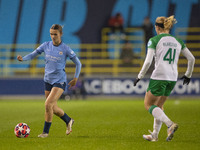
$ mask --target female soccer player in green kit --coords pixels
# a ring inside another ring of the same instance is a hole
[[[150,131],[151,135],[143,135],[143,138],[149,141],[157,141],[159,132],[163,123],[165,123],[168,128],[167,133],[168,133],[166,141],[170,141],[173,137],[174,133],[178,128],[178,124],[171,121],[168,117],[163,111],[163,106],[168,97],[173,89],[176,83],[178,76],[177,65],[180,53],[181,53],[187,58],[188,62],[187,70],[185,74],[181,79],[183,79],[183,84],[189,84],[191,76],[193,71],[195,60],[194,56],[192,54],[185,45],[183,41],[169,34],[170,30],[176,22],[174,16],[167,17],[157,17],[155,25],[155,29],[158,35],[151,38],[148,43],[148,50],[146,58],[142,68],[138,75],[138,76],[134,82],[135,87],[139,81],[143,78],[149,68],[154,56],[155,60],[155,67],[150,78],[150,80],[144,100],[145,109],[149,111],[153,115],[154,119],[153,132]]]

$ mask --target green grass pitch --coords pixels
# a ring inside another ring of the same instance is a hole
[[[44,139],[37,138],[37,135],[41,133],[43,129],[44,119],[44,100],[0,100],[0,150],[21,150],[25,149],[32,150],[109,150],[130,150],[162,149],[166,150],[171,149],[179,150],[188,149],[194,150],[200,148],[200,100],[172,99],[172,98],[165,103],[165,112],[171,119],[179,124],[179,128],[171,142],[165,142],[167,134],[166,132],[167,128],[163,123],[163,125],[159,135],[159,142],[151,142],[145,141],[141,136],[148,133],[148,129],[152,130],[153,124],[153,118],[144,108],[142,99],[134,99],[132,100],[124,98],[117,98],[117,100],[112,100],[108,99],[104,100],[95,100],[91,99],[84,101],[80,100],[64,101],[59,101],[58,104],[65,112],[75,120],[73,127],[73,131],[69,136],[65,135],[66,128],[64,122],[58,117],[54,116],[49,137]],[[29,138],[17,138],[14,134],[14,126],[20,122],[24,122],[29,125],[31,130]]]

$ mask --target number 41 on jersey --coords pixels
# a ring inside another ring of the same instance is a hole
[[[176,51],[176,49],[169,48],[163,59],[163,61],[168,61],[169,63],[170,65],[172,61],[174,63]]]

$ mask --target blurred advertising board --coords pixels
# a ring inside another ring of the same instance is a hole
[[[148,86],[149,80],[150,79],[143,79],[138,82],[137,86],[134,87],[133,84],[134,78],[86,78],[84,82],[84,86],[86,91],[88,95],[133,95],[140,96],[144,95]],[[24,78],[26,79],[0,79],[0,95],[39,95],[44,94],[44,84],[43,79],[30,79]],[[190,84],[188,85],[183,85],[183,81],[182,80],[178,80],[174,89],[171,95],[178,96],[186,95],[191,96],[200,96],[200,78],[192,78]]]
[[[134,87],[133,84],[134,79],[121,78],[115,79],[117,78],[110,78],[106,79],[87,79],[85,82],[85,88],[88,94],[92,94],[93,95],[97,94],[110,95],[144,95],[148,86],[149,80],[150,79],[143,79],[138,82],[137,86]],[[172,95],[178,95],[176,96],[186,95],[195,96],[200,95],[200,78],[192,78],[190,84],[188,85],[183,85],[183,81],[182,80],[178,80],[174,89],[172,93]]]

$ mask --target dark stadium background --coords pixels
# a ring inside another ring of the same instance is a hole
[[[108,27],[108,19],[119,11],[124,18],[124,28],[140,28],[142,24],[144,17],[149,16],[153,24],[157,16],[169,16],[174,14],[178,22],[172,31],[172,34],[176,34],[177,29],[184,28],[185,31],[183,35],[186,42],[190,42],[194,44],[192,48],[196,58],[195,68],[199,68],[200,64],[199,61],[200,55],[199,51],[200,33],[200,1],[198,0],[117,0],[14,0],[0,0],[0,54],[0,95],[22,95],[43,94],[43,79],[42,75],[27,74],[28,71],[19,74],[20,70],[16,60],[16,55],[20,53],[21,46],[25,55],[40,44],[50,40],[49,29],[53,23],[64,25],[63,32],[64,30],[63,41],[68,44],[74,44],[76,48],[83,44],[102,44],[102,29]],[[141,83],[141,90],[135,89],[130,90],[131,83],[137,75],[137,71],[123,74],[102,76],[102,74],[90,74],[86,71],[84,71],[86,79],[87,93],[93,95],[98,94],[109,95],[144,95],[145,91],[144,88],[147,84],[146,79]],[[200,95],[200,88],[199,69],[196,69],[190,86],[184,87],[179,84],[178,85],[174,95]],[[115,89],[113,91],[113,86],[118,86],[118,83],[121,83],[127,84],[127,89],[131,92]],[[188,40],[187,36],[191,35],[188,29],[194,30],[194,26],[197,32],[191,33],[198,38],[193,38],[192,41]],[[107,93],[102,89],[104,81],[109,81],[106,85],[110,92]],[[140,61],[144,61],[145,53],[140,57]],[[30,48],[26,52],[26,45],[28,45],[31,44]],[[88,49],[83,48],[77,52],[87,51]],[[95,48],[91,51],[95,53],[100,50]],[[99,93],[95,93],[95,89],[102,91]],[[16,69],[17,71],[13,73],[11,69]],[[69,78],[72,77],[73,74],[69,74]],[[124,80],[130,80],[125,83]],[[180,75],[184,74],[183,70]],[[9,64],[5,63],[9,60]],[[142,66],[134,66],[139,68]],[[94,85],[94,82],[99,84]],[[185,67],[186,63],[182,66]],[[147,79],[149,74],[146,75]]]

